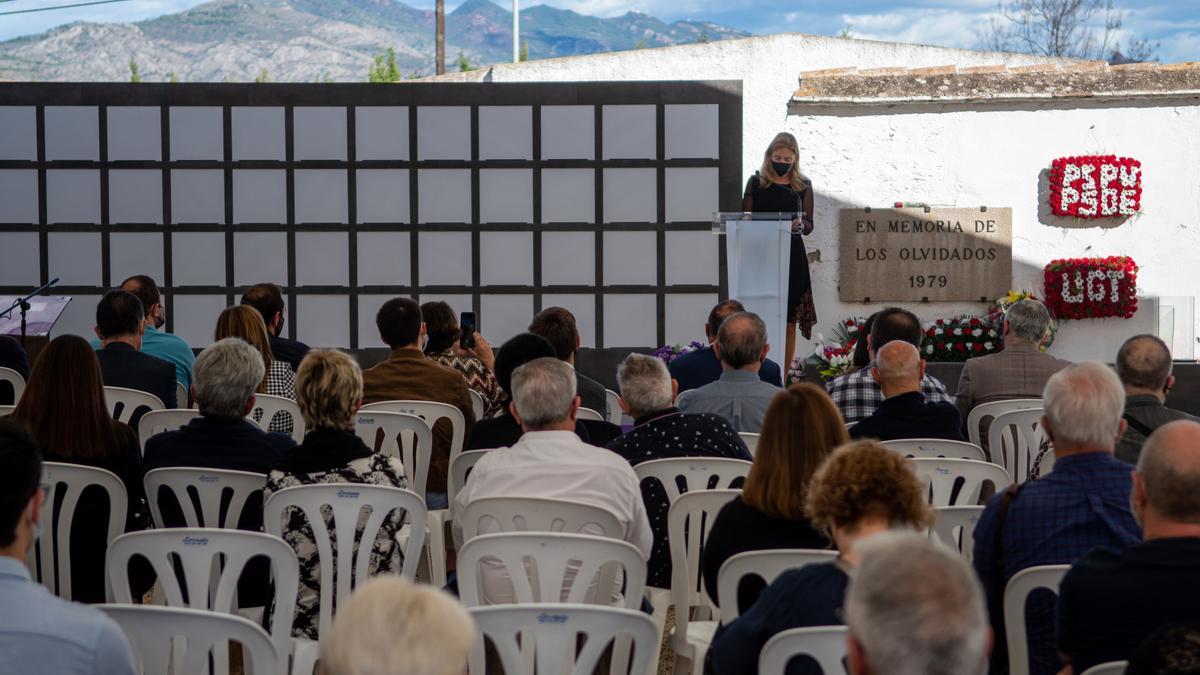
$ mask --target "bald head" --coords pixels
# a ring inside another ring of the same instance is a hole
[[[733,370],[750,370],[757,372],[768,350],[766,326],[759,316],[750,312],[738,312],[730,316],[722,322],[718,331],[716,345],[719,359],[726,368]]]
[[[923,363],[916,347],[904,340],[894,340],[876,350],[875,363],[872,374],[883,390],[885,397],[891,397],[899,394],[918,391],[923,374]]]
[[[1153,335],[1145,334],[1132,337],[1123,344],[1117,354],[1116,365],[1117,374],[1128,392],[1142,393],[1165,394],[1172,371],[1172,358],[1168,347],[1163,340]]]
[[[1200,525],[1200,423],[1188,420],[1180,420],[1161,426],[1151,435],[1142,448],[1137,467],[1134,500],[1135,511],[1145,513],[1148,508],[1158,517],[1170,522]]]

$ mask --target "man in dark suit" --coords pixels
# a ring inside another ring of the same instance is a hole
[[[962,441],[958,410],[953,404],[946,402],[927,402],[921,388],[925,365],[916,347],[901,339],[886,344],[876,352],[871,374],[882,389],[885,399],[871,415],[851,427],[849,431],[852,438],[871,438],[883,441],[916,438],[933,438]]]
[[[575,318],[569,310],[559,307],[550,307],[537,314],[528,328],[529,332],[546,338],[554,348],[558,359],[575,368],[575,356],[581,344],[581,340]],[[576,371],[577,394],[581,399],[581,406],[596,411],[607,419],[607,402],[605,388],[602,384]]]
[[[271,283],[263,283],[250,287],[241,298],[241,304],[252,306],[262,315],[267,328],[270,346],[273,358],[289,363],[294,371],[298,370],[300,362],[309,350],[309,346],[299,341],[288,339],[282,336],[285,318],[285,305],[280,287]]]
[[[177,407],[176,370],[172,363],[140,352],[145,325],[145,318],[140,300],[133,294],[119,289],[104,294],[97,306],[95,331],[102,344],[97,353],[105,385],[140,390],[157,396],[168,409]],[[128,423],[135,428],[141,415],[135,413]]]
[[[732,314],[746,311],[743,304],[735,299],[730,299],[717,304],[712,308],[704,328],[708,345],[679,357],[672,361],[669,367],[671,377],[677,381],[679,393],[699,388],[719,379],[723,371],[719,360],[712,346],[717,337],[721,323]],[[757,375],[763,381],[779,387],[783,384],[779,365],[769,359],[764,359]]]
[[[8,368],[17,372],[23,379],[28,380],[30,373],[30,364],[26,352],[18,340],[6,335],[0,335],[0,367]],[[10,405],[15,404],[15,393],[11,384],[4,382],[0,382],[0,405]]]

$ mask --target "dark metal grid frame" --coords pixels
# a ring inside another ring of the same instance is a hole
[[[100,232],[102,286],[58,286],[56,292],[64,294],[97,294],[120,280],[111,278],[110,233],[145,232],[163,233],[163,292],[169,296],[223,296],[231,305],[247,287],[235,285],[234,232],[284,232],[287,237],[287,278],[284,290],[290,308],[289,333],[295,338],[299,295],[344,295],[349,303],[349,347],[358,349],[358,295],[434,295],[469,294],[478,314],[482,295],[533,295],[534,311],[541,311],[544,294],[595,295],[595,339],[597,348],[604,348],[604,295],[609,294],[652,294],[656,297],[658,343],[664,343],[666,294],[727,294],[725,249],[718,247],[720,285],[667,285],[666,280],[666,232],[671,231],[707,231],[709,222],[666,222],[665,174],[668,168],[718,168],[721,211],[739,209],[742,118],[741,82],[734,81],[702,82],[560,83],[430,83],[381,86],[373,84],[138,84],[0,83],[0,106],[35,106],[37,161],[0,160],[0,169],[38,170],[38,223],[0,224],[0,232],[36,232],[39,236],[40,283],[49,281],[48,233],[57,232]],[[719,110],[719,159],[665,159],[665,106],[677,104],[716,104]],[[595,223],[542,223],[541,169],[589,168],[595,171]],[[153,169],[162,171],[162,224],[110,224],[108,174],[111,169]],[[657,223],[604,223],[603,170],[607,168],[654,168],[656,175]],[[543,160],[541,144],[541,107],[547,105],[589,105],[595,107],[593,160]],[[97,107],[100,161],[45,160],[45,106]],[[472,178],[471,223],[419,223],[417,169],[470,169]],[[480,223],[479,170],[495,168],[532,169],[533,223]],[[46,171],[50,169],[89,169],[100,171],[100,223],[47,223]],[[422,106],[466,106],[471,110],[471,160],[418,160],[417,109]],[[107,110],[109,106],[159,106],[161,160],[108,161]],[[286,223],[233,223],[233,169],[273,169],[286,171]],[[171,176],[172,169],[210,169],[224,172],[224,223],[180,224],[172,223]],[[479,160],[479,106],[532,107],[532,160]],[[595,285],[542,285],[542,232],[595,231]],[[655,159],[603,159],[603,105],[655,105],[656,149]],[[481,232],[533,232],[533,286],[480,286]],[[295,241],[296,232],[343,232],[348,234],[348,286],[296,286]],[[419,286],[419,231],[469,232],[472,240],[471,284],[449,286]],[[656,284],[649,285],[606,284],[603,275],[603,232],[650,231],[657,235]],[[409,223],[358,223],[356,169],[409,169]],[[170,107],[213,106],[222,108],[223,160],[170,160]],[[341,169],[347,171],[347,223],[295,223],[295,173],[296,169]],[[285,116],[285,161],[232,159],[232,111],[233,107],[283,107]],[[402,160],[358,160],[356,154],[356,107],[399,106],[408,107],[409,158]],[[174,286],[172,232],[212,232],[225,234],[225,286]],[[294,160],[294,107],[345,107],[347,160]],[[410,284],[358,286],[357,235],[361,232],[409,233]],[[0,294],[20,294],[26,286],[0,286]],[[167,329],[174,328],[173,303],[167,303]]]

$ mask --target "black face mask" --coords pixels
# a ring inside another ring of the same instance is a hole
[[[772,161],[772,167],[777,176],[783,177],[787,175],[792,167],[791,163],[776,162]]]

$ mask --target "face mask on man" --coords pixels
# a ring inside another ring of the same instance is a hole
[[[772,167],[777,176],[784,177],[791,171],[792,163],[778,162],[772,161]]]

